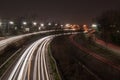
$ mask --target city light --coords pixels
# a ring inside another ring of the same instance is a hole
[[[0,22],[0,26],[2,26],[2,22]]]
[[[51,26],[52,25],[49,21],[48,25]]]
[[[58,24],[55,24],[56,27]]]
[[[33,22],[33,25],[36,26],[37,24],[37,22]]]
[[[94,28],[98,26],[96,24],[92,24],[92,28],[93,26]]]
[[[70,24],[66,24],[65,27],[70,27],[71,25]]]
[[[85,24],[83,25],[84,33],[87,33],[89,30],[88,26]]]
[[[62,29],[64,26],[64,25],[60,25]]]
[[[30,31],[30,28],[25,28],[25,31],[28,32]]]
[[[16,27],[13,29],[17,30],[19,28]]]
[[[61,25],[62,28],[64,25]]]
[[[85,25],[84,23],[83,27],[87,27],[86,23]]]
[[[27,25],[27,21],[26,23],[24,20],[23,25]]]
[[[37,28],[40,30],[41,30],[41,27]]]
[[[44,25],[45,24],[41,23],[40,26],[43,27]]]
[[[9,21],[9,24],[13,25],[15,23],[13,21]]]
[[[120,31],[118,30],[117,31],[118,34]]]

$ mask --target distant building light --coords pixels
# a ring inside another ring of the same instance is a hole
[[[83,27],[87,27],[86,23],[85,25],[84,23]]]
[[[0,22],[0,26],[2,26],[2,22]]]
[[[21,28],[24,28],[22,25]]]
[[[40,30],[41,30],[41,27],[37,28]]]
[[[88,33],[88,31],[84,31],[84,33]]]
[[[116,25],[113,25],[113,27],[116,27]]]
[[[92,28],[93,26],[94,28],[98,26],[96,24],[92,24]]]
[[[25,28],[25,31],[28,32],[30,31],[30,28]]]
[[[60,26],[63,27],[63,25]]]
[[[51,26],[52,25],[49,21],[48,25]]]
[[[70,24],[66,24],[65,27],[70,27],[71,25]]]
[[[15,27],[15,31],[16,30],[19,28]]]
[[[118,30],[117,31],[118,34],[120,31]]]
[[[64,26],[64,25],[60,25],[62,29]]]
[[[56,27],[58,24],[55,24]]]

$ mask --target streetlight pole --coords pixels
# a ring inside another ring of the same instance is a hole
[[[9,33],[12,34],[13,32],[14,26],[14,22],[13,21],[9,21],[8,26]]]

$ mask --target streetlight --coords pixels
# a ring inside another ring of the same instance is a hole
[[[26,25],[27,25],[27,22],[25,21],[21,24]]]
[[[33,25],[36,26],[37,24],[37,22],[33,22]]]
[[[11,34],[14,28],[14,24],[13,26],[14,22],[13,21],[9,21],[8,24],[8,33]]]
[[[45,24],[41,23],[40,26],[43,27],[44,25]]]
[[[45,28],[44,25],[46,24],[42,23],[41,22],[39,29],[40,30]]]
[[[15,23],[13,21],[9,21],[9,24],[12,25]]]

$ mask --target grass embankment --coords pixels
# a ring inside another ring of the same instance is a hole
[[[118,55],[112,51],[107,49],[107,46],[103,47],[102,46],[97,44],[92,41],[91,41],[87,38],[86,38],[84,34],[79,34],[75,36],[74,39],[76,42],[85,47],[88,49],[89,49],[97,54],[98,54],[108,59],[109,59],[118,64],[120,64],[120,55]]]
[[[48,47],[48,54],[50,66],[52,76],[54,79],[55,80],[61,80],[59,73],[57,69],[56,61],[55,60],[52,55],[50,48],[50,44]]]

